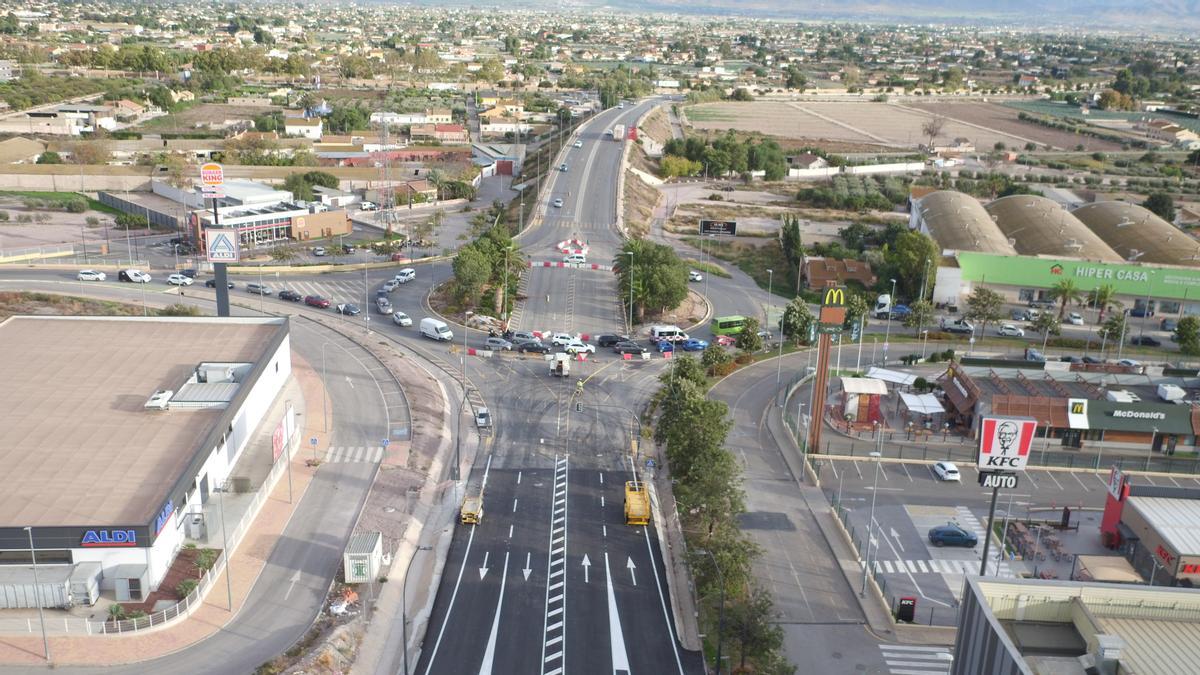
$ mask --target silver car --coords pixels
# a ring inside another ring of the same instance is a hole
[[[488,349],[500,351],[511,351],[513,347],[512,343],[500,337],[488,337],[485,342],[485,344]]]

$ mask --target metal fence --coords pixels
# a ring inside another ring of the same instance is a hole
[[[73,243],[64,243],[22,248],[0,248],[0,263],[7,264],[25,264],[37,262],[60,262],[60,259],[70,258],[78,254]]]
[[[298,449],[301,434],[296,433],[285,461],[276,461],[263,484],[255,494],[247,510],[237,524],[230,530],[228,538],[229,550],[220,552],[213,566],[200,580],[196,588],[179,602],[172,606],[145,616],[117,621],[100,621],[76,617],[51,618],[46,621],[46,632],[57,635],[72,634],[90,635],[99,634],[122,634],[161,627],[179,618],[189,616],[202,605],[215,580],[226,568],[227,554],[235,551],[272,491],[287,469],[287,465]],[[40,625],[35,617],[20,619],[0,619],[0,634],[33,633],[40,631]]]

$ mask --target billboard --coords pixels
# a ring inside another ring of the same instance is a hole
[[[1036,430],[1037,421],[1031,418],[986,416],[982,420],[980,430],[980,444],[977,465],[979,469],[993,471],[1024,471]]]
[[[207,258],[208,262],[219,263],[237,263],[240,259],[240,253],[237,231],[233,229],[215,228],[210,227],[204,230]]]
[[[1156,298],[1183,299],[1200,297],[1200,268],[1162,267],[1149,264],[1123,263],[1106,263],[1081,260],[1002,255],[961,251],[955,255],[964,280],[1031,288],[1050,289],[1058,280],[1071,279],[1084,293],[1105,285],[1112,285],[1118,294]]]
[[[737,221],[728,221],[706,220],[703,219],[699,221],[700,235],[719,235],[736,236]]]

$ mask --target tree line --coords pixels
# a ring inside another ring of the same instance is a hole
[[[663,173],[668,176],[689,176],[704,173],[713,177],[731,174],[742,176],[752,171],[763,171],[765,180],[770,181],[782,180],[787,174],[787,162],[781,147],[774,140],[762,138],[749,140],[739,137],[731,130],[711,141],[698,136],[690,136],[686,139],[671,139],[664,144],[662,166]]]

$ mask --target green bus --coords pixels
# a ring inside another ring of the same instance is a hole
[[[711,332],[715,335],[735,335],[741,333],[746,323],[746,317],[737,315],[732,316],[718,317],[713,318],[711,322]]]

